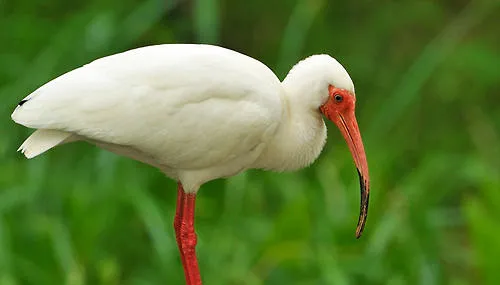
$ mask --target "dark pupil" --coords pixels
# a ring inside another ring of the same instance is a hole
[[[341,95],[337,94],[334,98],[335,98],[336,102],[342,102],[343,99]]]

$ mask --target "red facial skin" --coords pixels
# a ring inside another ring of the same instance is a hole
[[[338,88],[331,85],[329,87],[329,97],[326,103],[320,106],[320,111],[330,120],[335,123],[341,132],[351,152],[359,175],[361,195],[360,212],[356,233],[357,239],[361,236],[366,222],[369,198],[369,175],[368,166],[363,144],[357,122],[355,116],[355,96],[347,90]]]

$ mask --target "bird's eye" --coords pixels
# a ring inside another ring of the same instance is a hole
[[[342,102],[343,100],[343,99],[342,95],[338,94],[337,93],[334,97],[335,101],[338,103]]]

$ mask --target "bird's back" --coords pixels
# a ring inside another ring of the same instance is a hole
[[[44,85],[28,96],[11,116],[16,122],[31,128],[63,131],[90,140],[133,149],[155,163],[178,169],[201,169],[227,163],[257,147],[268,140],[281,121],[283,93],[281,83],[270,69],[258,61],[239,53],[215,46],[199,45],[159,45],[141,48],[102,58],[65,74]]]

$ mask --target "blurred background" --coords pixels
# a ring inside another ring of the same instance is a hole
[[[361,284],[497,284],[500,277],[500,14],[500,0],[387,1],[267,0],[240,1],[224,0],[175,1],[171,0],[4,1],[0,1],[0,158],[0,284],[71,284],[183,284],[184,278],[172,227],[175,206],[176,182],[166,179],[158,170],[81,143],[65,145],[28,162],[15,150],[32,131],[14,124],[9,117],[19,100],[47,81],[99,57],[150,44],[167,43],[212,43],[231,48],[261,60],[275,71],[281,80],[296,61],[315,53],[327,53],[337,58],[350,73],[356,85],[358,118],[370,166],[372,191],[367,227],[361,240],[353,238],[359,207],[359,186],[352,158],[339,132],[331,123],[327,148],[313,166],[295,173],[277,174],[254,170],[226,180],[217,180],[204,185],[198,196],[196,228],[199,235],[198,253],[204,284],[334,284],[338,285]]]

